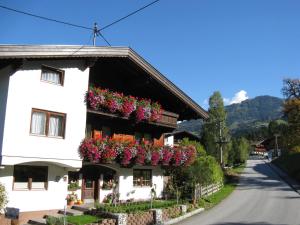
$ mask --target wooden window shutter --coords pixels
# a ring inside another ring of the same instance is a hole
[[[93,137],[94,139],[98,139],[102,138],[102,131],[94,130],[93,133]]]
[[[154,145],[157,146],[164,146],[164,135],[160,135],[162,136],[158,139],[154,138]]]

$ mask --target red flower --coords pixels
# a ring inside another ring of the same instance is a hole
[[[182,156],[183,156],[182,152],[180,148],[175,148],[174,151],[173,159],[174,161],[174,166],[180,166],[182,161]]]
[[[168,166],[169,165],[171,160],[173,156],[173,152],[171,148],[172,147],[166,146],[162,149],[162,164],[166,166]]]
[[[98,148],[96,144],[94,139],[87,139],[83,140],[80,146],[79,150],[81,157],[92,162],[98,162],[101,158],[101,153]]]
[[[160,155],[158,151],[153,151],[151,157],[151,165],[153,166],[157,166],[160,159]]]
[[[132,153],[130,147],[125,147],[123,153],[121,164],[124,166],[125,166],[129,165],[132,158]]]
[[[137,154],[135,162],[139,165],[144,165],[146,156],[146,152],[145,148],[141,146],[137,146]]]
[[[117,156],[117,152],[115,148],[108,146],[106,146],[104,150],[102,152],[102,161],[106,162],[114,160]]]
[[[158,102],[154,102],[153,104],[152,102],[151,109],[151,121],[158,121],[162,116],[162,110],[161,106]]]
[[[128,117],[129,117],[132,112],[136,109],[136,99],[134,97],[130,96],[125,96],[123,99],[123,103],[121,109],[121,113],[122,111],[123,116]]]

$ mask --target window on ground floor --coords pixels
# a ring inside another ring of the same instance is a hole
[[[13,175],[14,179],[13,186],[13,190],[47,190],[48,188],[48,167],[46,166],[37,166],[21,165],[17,165],[15,166],[14,167],[14,171]]]
[[[133,172],[133,186],[151,186],[152,184],[152,171],[149,169],[134,169]]]

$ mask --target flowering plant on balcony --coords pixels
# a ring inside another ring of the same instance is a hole
[[[162,113],[162,109],[161,105],[157,102],[155,102],[151,104],[151,121],[158,121],[161,117]]]
[[[146,99],[142,99],[137,102],[136,119],[136,121],[139,122],[143,120],[150,120],[151,116],[151,101]]]
[[[131,96],[124,96],[123,99],[123,103],[121,108],[121,112],[123,116],[128,117],[129,117],[134,110],[136,110],[136,105],[137,101],[135,97]]]
[[[84,139],[81,144],[79,150],[81,156],[84,156],[85,159],[87,159],[92,162],[96,162],[100,161],[101,157],[101,155],[102,151],[100,151],[99,144],[99,142],[97,146],[97,143],[98,141],[94,139]]]
[[[186,166],[190,165],[194,162],[196,155],[196,151],[195,147],[191,146],[181,146],[177,147],[163,146],[156,146],[149,142],[129,142],[117,140],[117,141],[110,138],[100,138],[96,140],[89,138],[85,138],[82,142],[79,148],[79,152],[82,158],[89,161],[97,163],[107,163],[113,161],[122,165],[123,166],[127,166],[135,164],[142,165],[150,165],[154,166],[158,165],[169,166]]]
[[[90,88],[87,94],[87,101],[90,107],[95,110],[99,110],[104,104],[105,106],[106,95],[108,92],[108,90],[106,89],[101,89],[93,87],[90,87]]]
[[[116,111],[120,111],[122,107],[123,99],[123,95],[122,93],[112,92],[107,92],[105,97],[106,97],[105,103],[105,107],[112,113],[115,113]]]
[[[153,121],[158,121],[161,117],[163,111],[161,106],[159,103],[155,102],[152,103],[150,99],[139,99],[133,96],[127,96],[122,93],[114,92],[107,89],[102,89],[98,87],[90,87],[86,98],[87,103],[89,108],[96,110],[106,110],[112,113],[118,113],[125,117],[129,117],[134,114],[137,122],[144,120]]]

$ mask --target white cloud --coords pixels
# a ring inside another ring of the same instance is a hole
[[[229,98],[224,98],[223,100],[225,105],[229,105],[237,103],[241,103],[243,101],[248,99],[249,98],[246,91],[244,90],[240,90],[239,92],[235,93],[235,94],[231,99]]]

